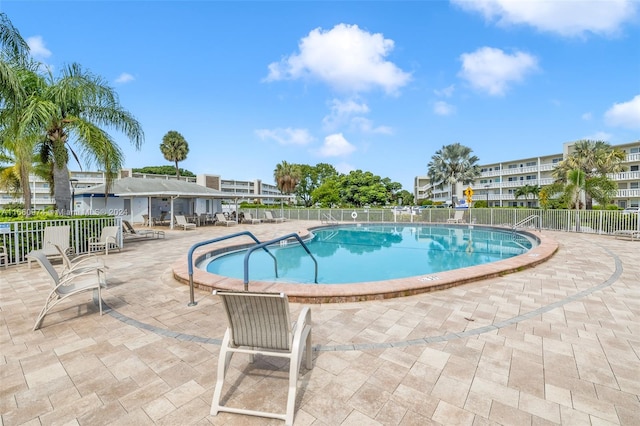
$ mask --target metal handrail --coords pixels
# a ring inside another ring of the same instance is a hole
[[[538,225],[537,229],[540,230],[541,228],[540,220],[540,216],[538,215],[531,215],[513,225],[512,229],[515,231],[517,227],[521,226],[529,222],[531,222],[535,219],[538,219]]]
[[[339,221],[333,217],[330,213],[323,213],[322,216],[323,220],[324,218],[323,222],[332,223],[336,223],[336,225]]]
[[[190,302],[187,306],[194,306],[198,304],[194,300],[193,266],[193,254],[196,248],[209,244],[241,236],[248,236],[254,240],[258,244],[262,244],[250,231],[244,231],[221,237],[219,237],[214,239],[201,242],[195,244],[188,250],[188,268],[190,292]],[[277,260],[273,254],[265,247],[262,247],[264,251],[268,253],[273,258],[275,265],[275,272],[277,278]]]
[[[292,233],[269,241],[260,243],[248,249],[244,259],[244,290],[248,292],[248,285],[249,277],[248,264],[250,255],[256,250],[288,239],[293,237],[293,238],[297,239],[300,244],[304,249],[308,253],[315,264],[315,272],[314,283],[318,283],[317,279],[318,273],[318,264],[315,258],[310,251],[306,245],[297,233]],[[276,271],[276,279],[277,277],[277,269]]]

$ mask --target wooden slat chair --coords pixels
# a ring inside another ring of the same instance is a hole
[[[307,307],[303,308],[295,324],[291,326],[287,295],[279,293],[234,292],[214,291],[214,295],[221,297],[228,323],[219,355],[216,384],[212,401],[211,414],[215,416],[219,411],[285,420],[287,425],[293,425],[298,376],[303,355],[306,350],[306,369],[312,369],[311,324],[311,310]],[[255,355],[259,355],[288,358],[290,363],[287,405],[285,414],[260,411],[224,406],[220,402],[225,376],[233,354],[237,352],[250,355],[250,363]]]

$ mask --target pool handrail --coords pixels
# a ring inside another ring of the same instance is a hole
[[[526,224],[526,223],[533,222],[536,218],[537,220],[537,230],[541,231],[540,215],[531,215],[513,225],[512,230],[515,232],[517,228],[522,226]]]
[[[194,300],[193,266],[193,254],[196,249],[201,246],[225,240],[241,236],[248,236],[254,240],[258,244],[262,243],[249,231],[242,231],[240,232],[217,238],[200,242],[192,245],[188,252],[188,269],[190,292],[190,302],[187,306],[194,306],[198,304]],[[263,249],[274,259],[275,273],[277,278],[277,260],[275,257],[265,246]]]
[[[318,265],[317,261],[301,238],[297,233],[292,233],[287,235],[276,238],[269,241],[263,242],[249,248],[246,253],[244,259],[244,290],[248,292],[248,287],[249,275],[248,266],[249,258],[252,252],[260,248],[265,248],[270,245],[293,238],[297,239],[297,240],[314,262],[315,266],[315,270],[314,283],[318,283],[317,279],[318,275]],[[276,272],[276,279],[277,277],[277,270]]]

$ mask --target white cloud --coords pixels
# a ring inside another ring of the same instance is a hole
[[[580,139],[589,140],[595,140],[609,142],[612,136],[612,135],[608,133],[604,132],[597,132],[593,134],[586,136]]]
[[[280,128],[274,129],[259,129],[255,131],[256,135],[258,136],[263,140],[273,140],[282,145],[298,145],[303,146],[308,144],[314,140],[313,138],[306,129]]]
[[[591,112],[587,112],[583,114],[582,114],[581,118],[585,121],[590,121],[592,118],[592,114]]]
[[[465,53],[460,56],[462,63],[462,68],[458,75],[470,83],[474,88],[485,91],[491,95],[503,95],[507,89],[510,83],[522,81],[527,74],[537,69],[537,59],[532,55],[518,51],[511,55],[507,54],[500,49],[488,47],[482,47],[472,53]]]
[[[633,99],[627,102],[617,103],[615,104],[606,112],[604,117],[607,124],[611,125],[633,129],[640,129],[640,95],[636,95]]]
[[[455,113],[455,107],[452,105],[446,102],[442,101],[438,101],[434,104],[434,108],[433,110],[436,115],[447,116],[452,114]]]
[[[352,171],[356,170],[355,166],[352,165],[348,163],[342,162],[341,163],[335,164],[334,167],[338,173],[344,174],[348,174]]]
[[[331,113],[323,118],[323,125],[326,130],[334,130],[346,124],[349,120],[352,114],[367,114],[369,111],[369,107],[364,103],[360,103],[352,99],[346,100],[333,99],[331,102]]]
[[[345,156],[350,154],[357,149],[344,138],[343,134],[339,133],[337,134],[328,135],[325,139],[323,144],[319,151],[319,154],[324,157],[336,157]]]
[[[37,60],[43,60],[49,58],[52,54],[50,50],[46,48],[43,38],[40,36],[33,36],[26,39],[27,44],[29,47],[31,56]]]
[[[507,0],[450,0],[455,4],[468,11],[481,13],[486,20],[496,22],[499,26],[522,25],[528,25],[541,31],[553,33],[563,36],[580,36],[586,33],[601,34],[613,34],[619,31],[625,21],[633,21],[638,9],[637,0],[544,0],[529,0],[525,1]]]
[[[135,80],[134,76],[128,73],[124,72],[114,81],[117,83],[127,83],[132,81]]]
[[[403,71],[393,63],[385,60],[394,47],[394,41],[383,37],[380,33],[373,34],[360,29],[357,25],[338,24],[331,30],[314,29],[299,42],[299,53],[290,55],[280,61],[269,64],[269,73],[264,81],[273,81],[308,77],[317,79],[340,91],[359,93],[381,87],[387,93],[395,93],[410,81],[411,75]]]
[[[350,129],[364,133],[390,134],[394,133],[393,132],[390,126],[374,126],[372,121],[364,117],[354,117],[351,121]]]
[[[444,97],[448,98],[452,96],[455,89],[455,85],[451,85],[442,89],[438,89],[434,90],[435,94],[440,97]]]

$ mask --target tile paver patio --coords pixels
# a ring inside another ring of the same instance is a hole
[[[640,243],[593,235],[544,232],[559,241],[560,249],[550,260],[532,269],[430,293],[379,301],[312,305],[314,356],[313,370],[302,368],[295,423],[301,425],[518,424],[640,424]],[[105,255],[109,284],[102,297],[112,311],[101,317],[89,296],[78,295],[52,309],[37,332],[30,331],[50,287],[42,270],[21,265],[0,270],[0,350],[0,411],[3,425],[40,424],[170,424],[279,425],[283,422],[228,414],[209,415],[219,346],[226,325],[218,299],[196,288],[196,307],[188,307],[189,288],[175,280],[170,266],[196,242],[248,228],[264,241],[311,225],[302,221],[273,224],[203,227],[193,231],[166,231],[166,239],[131,242],[120,253]],[[230,366],[228,382],[235,386],[231,401],[266,410],[285,407],[287,364],[259,357],[253,365],[237,355]],[[291,302],[293,319],[302,305]]]

